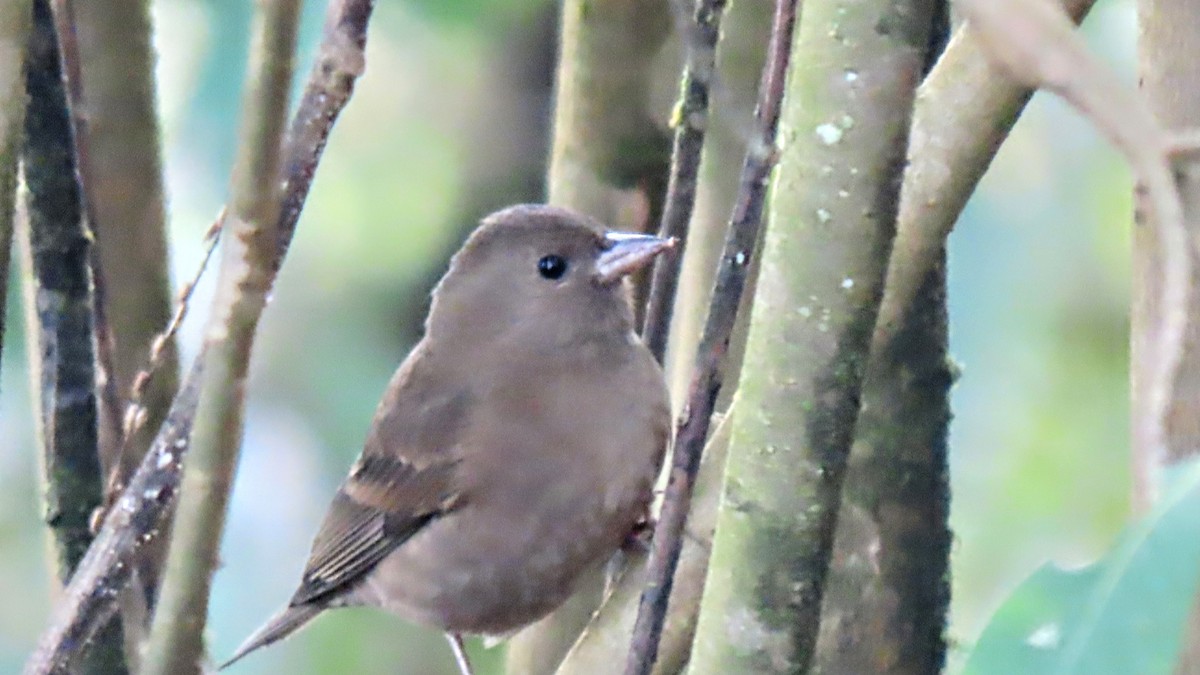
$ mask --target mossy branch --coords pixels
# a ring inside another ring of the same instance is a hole
[[[954,370],[948,354],[945,254],[943,249],[937,265],[930,270],[904,326],[882,352],[872,350],[863,382],[860,409],[842,492],[842,500],[821,617],[814,669],[831,673],[869,672],[884,675],[920,675],[942,671],[946,654],[945,632],[950,598],[949,569],[950,542],[949,517],[948,435],[950,418],[949,396]],[[941,54],[950,35],[949,0],[937,0],[926,61],[929,68]]]
[[[670,3],[656,0],[567,0],[562,9],[553,140],[548,181],[550,202],[575,208],[608,223],[619,223],[621,207],[613,192],[636,188],[648,182],[663,182],[668,170],[670,141],[650,113],[650,96],[653,60],[670,31]]]
[[[103,479],[99,455],[96,386],[97,382],[93,282],[91,267],[92,237],[86,222],[86,201],[77,175],[77,139],[65,90],[61,46],[49,0],[34,0],[28,55],[25,64],[27,104],[22,164],[26,187],[27,239],[21,244],[29,259],[29,321],[31,370],[37,379],[37,412],[46,520],[55,543],[57,579],[64,584],[71,577],[91,542],[90,517],[101,502]],[[112,622],[102,631],[89,658],[82,665],[84,672],[124,673],[123,640],[119,624]]]
[[[917,303],[884,351],[872,352],[862,386],[862,402],[847,470],[833,556],[822,611],[815,670],[832,673],[877,673],[881,675],[921,675],[943,671],[946,653],[945,629],[950,598],[949,571],[951,536],[948,523],[950,500],[948,466],[949,395],[955,372],[948,354],[945,253],[914,298]]]
[[[764,672],[805,672],[811,664],[844,473],[891,240],[913,97],[925,60],[934,0],[861,2],[850,5],[832,0],[806,0],[795,43],[781,131],[784,144],[771,195],[771,227],[767,232],[739,393],[739,414],[735,417],[722,503],[691,664],[693,673]]]
[[[179,486],[181,460],[187,455],[205,361],[203,353],[191,367],[151,448],[127,486],[107,514],[96,539],[52,614],[50,625],[39,640],[38,647],[25,666],[25,674],[70,672],[73,663],[87,648],[97,628],[115,609],[115,595],[129,582],[130,564],[160,533],[161,519],[174,503]],[[323,37],[301,101],[289,129],[287,151],[281,171],[285,192],[275,231],[274,251],[270,266],[272,281],[282,264],[331,129],[353,92],[354,84],[363,71],[367,27],[373,7],[372,0],[333,0],[328,7]]]

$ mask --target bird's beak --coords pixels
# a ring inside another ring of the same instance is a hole
[[[657,255],[675,247],[677,239],[659,237],[652,235],[609,231],[604,237],[607,247],[600,256],[596,265],[599,280],[603,283],[613,283],[650,263]]]

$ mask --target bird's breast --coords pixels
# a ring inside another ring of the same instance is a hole
[[[665,444],[661,416],[666,403],[651,391],[631,395],[602,380],[553,386],[544,381],[520,387],[520,382],[488,401],[485,412],[473,417],[463,448],[464,506],[435,521],[387,557],[369,577],[363,590],[371,595],[370,604],[379,604],[415,621],[453,632],[504,633],[533,622],[566,600],[580,576],[609,559],[645,511]],[[648,392],[656,399],[649,404],[644,403]]]

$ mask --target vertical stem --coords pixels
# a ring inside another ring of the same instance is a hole
[[[679,242],[673,255],[659,257],[654,266],[642,336],[651,352],[660,363],[664,361],[681,267],[696,198],[702,151],[709,122],[709,97],[716,69],[717,47],[725,4],[724,0],[697,0],[692,23],[688,24],[683,37],[686,61],[682,79],[682,92],[674,117],[675,133],[671,157],[671,166],[660,231],[660,236],[676,238]]]
[[[550,202],[579,210],[612,225],[620,224],[623,202],[617,192],[637,187],[653,175],[666,176],[671,143],[653,119],[649,107],[653,59],[671,28],[669,2],[637,0],[567,0],[562,8],[553,139],[548,180]]]
[[[76,140],[63,84],[62,61],[49,1],[33,0],[33,25],[25,71],[28,106],[24,122],[23,175],[27,187],[28,239],[24,247],[29,257],[34,321],[30,322],[32,371],[38,378],[38,411],[46,516],[55,544],[57,578],[65,585],[93,539],[88,520],[101,501],[102,478],[98,447],[93,287],[90,266],[91,235],[85,222],[83,194],[76,175]],[[124,672],[120,626],[114,622],[101,633],[84,669],[88,672]]]
[[[1138,0],[1138,67],[1140,88],[1156,117],[1167,130],[1186,131],[1200,127],[1200,37],[1194,29],[1200,19],[1200,7],[1194,3],[1174,3],[1157,0]],[[1200,323],[1200,273],[1193,263],[1184,351],[1167,417],[1167,448],[1173,452],[1168,461],[1180,461],[1200,450]],[[1153,361],[1139,356],[1154,346],[1155,319],[1160,311],[1158,305],[1161,264],[1154,229],[1139,221],[1133,232],[1133,275],[1131,325],[1131,377],[1135,393],[1149,388],[1153,375],[1138,366]],[[1194,238],[1200,230],[1200,166],[1193,162],[1180,167],[1177,174],[1185,221]],[[1183,648],[1176,673],[1190,673],[1200,668],[1200,599],[1198,595],[1185,630]]]
[[[164,419],[178,380],[174,337],[163,340],[154,374],[139,386],[138,411],[127,419],[141,421],[131,439],[124,436],[125,407],[131,403],[134,381],[146,366],[152,342],[165,330],[171,312],[162,174],[154,93],[154,75],[149,8],[147,0],[52,0],[61,45],[87,220],[97,240],[92,252],[98,368],[101,372],[99,396],[99,454],[104,475],[106,504],[126,482]],[[135,667],[157,588],[158,570],[166,551],[163,536],[137,561],[136,590],[124,594],[122,615],[129,662]]]
[[[278,182],[301,0],[267,0],[259,4],[251,53],[252,59],[244,97],[240,149],[231,181],[232,195],[216,298],[205,336],[206,367],[202,377],[192,442],[194,446],[185,466],[179,508],[169,552],[160,605],[156,613],[148,647],[144,672],[153,675],[171,675],[202,672],[203,640],[212,576],[217,565],[228,501],[239,456],[246,380],[255,333],[272,279],[283,186]]]
[[[668,357],[665,364],[674,403],[678,406],[687,392],[692,366],[703,328],[718,263],[722,250],[730,206],[736,201],[740,174],[747,147],[754,142],[753,113],[770,33],[773,7],[771,2],[732,2],[723,21],[716,80],[700,172],[696,210],[687,234],[686,252],[682,257],[670,333]],[[748,312],[739,312],[739,323],[748,323]],[[755,273],[752,269],[750,288]],[[739,366],[741,360],[732,355]]]
[[[821,672],[923,675],[942,671],[946,654],[945,629],[950,596],[948,572],[950,551],[948,463],[949,394],[954,374],[948,355],[945,254],[929,273],[904,324],[884,350],[872,352],[863,383],[862,401],[844,487],[833,558],[826,587],[815,667]]]
[[[691,665],[692,673],[762,672],[805,672],[812,662],[845,465],[858,412],[859,398],[893,230],[914,92],[924,64],[934,0],[883,0],[849,3],[838,0],[807,0],[792,52],[792,66],[781,127],[785,141],[771,196],[771,227],[767,232],[739,393],[739,413],[734,419],[724,493]]]
[[[948,312],[946,304],[946,251],[942,248],[936,266],[929,270],[903,325],[887,345],[873,344],[862,388],[862,400],[843,490],[843,497],[822,610],[815,668],[830,673],[864,672],[920,675],[942,671],[946,656],[945,631],[950,598],[949,577],[950,532],[947,452],[950,415],[949,391],[953,376],[948,350]],[[927,72],[942,53],[950,35],[949,0],[937,0],[924,67]],[[906,201],[912,199],[912,184],[906,181],[901,188],[899,214],[906,213]],[[915,109],[912,134],[921,122]],[[910,141],[909,156],[916,150]]]
[[[95,235],[99,269],[104,271],[103,302],[113,348],[111,377],[117,397],[117,410],[101,412],[119,421],[137,375],[144,368],[151,343],[165,328],[171,314],[163,180],[155,99],[154,58],[148,0],[54,0],[61,14],[73,16],[72,28],[76,37],[78,64],[70,70],[79,77],[76,100],[71,101],[78,132],[88,149],[79,168],[88,198],[89,214]],[[173,339],[165,345],[164,359],[143,398],[145,420],[137,437],[127,442],[101,434],[101,455],[106,467],[118,467],[117,485],[123,484],[146,451],[154,431],[160,426],[177,384],[177,365]]]
[[[773,163],[791,41],[799,4],[794,0],[777,0],[767,57],[760,82],[755,142],[748,149],[741,174],[738,198],[733,209],[710,306],[696,358],[691,386],[675,435],[675,442],[668,469],[668,479],[647,565],[647,581],[641,596],[625,675],[646,675],[654,668],[682,547],[682,536],[702,458],[702,453],[724,379],[739,308],[744,308],[743,293],[759,253],[765,200]]]

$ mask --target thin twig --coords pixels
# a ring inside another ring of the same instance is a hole
[[[174,502],[179,484],[179,465],[187,451],[199,393],[199,384],[204,362],[202,354],[191,368],[173,402],[168,417],[127,488],[106,517],[100,532],[65,592],[25,669],[26,675],[69,672],[72,662],[86,646],[99,624],[113,612],[117,592],[129,581],[129,564],[147,543],[157,536],[161,518]],[[286,192],[277,227],[278,236],[273,269],[277,272],[289,246],[307,193],[333,124],[351,96],[357,77],[363,72],[367,25],[373,8],[373,0],[334,0],[328,8],[323,39],[297,112],[293,118],[283,170]]]
[[[767,60],[764,66],[756,115],[760,133],[748,151],[741,175],[739,196],[733,211],[705,328],[695,363],[695,373],[677,429],[668,482],[654,535],[648,567],[648,582],[642,595],[625,673],[629,675],[648,675],[655,661],[682,542],[682,534],[716,399],[722,384],[722,368],[745,282],[762,221],[769,175],[774,165],[775,143],[798,0],[777,0]]]
[[[673,121],[675,129],[670,172],[659,235],[677,239],[677,249],[673,255],[660,257],[654,268],[642,335],[653,355],[661,364],[666,350],[677,287],[691,219],[694,210],[701,157],[708,121],[709,94],[716,71],[716,59],[721,20],[726,4],[724,0],[696,0],[694,18],[683,38],[687,57],[683,77],[682,93]]]
[[[146,364],[135,376],[130,389],[129,401],[120,419],[120,455],[125,453],[132,438],[140,431],[147,418],[147,411],[143,403],[147,390],[163,363],[168,346],[174,338],[188,313],[192,296],[197,285],[207,269],[220,237],[225,219],[226,211],[224,207],[206,232],[202,241],[203,251],[201,259],[193,275],[178,291],[175,301],[175,309],[166,327],[151,342]],[[121,473],[116,466],[109,472],[105,492],[105,504],[97,513],[92,528],[98,530],[107,511],[125,488]]]

